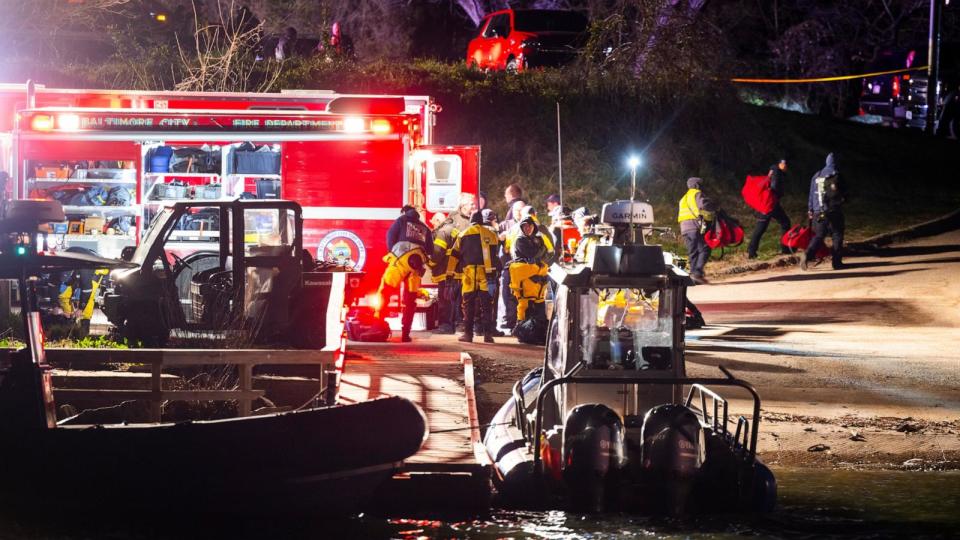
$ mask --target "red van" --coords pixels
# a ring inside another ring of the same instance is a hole
[[[483,19],[479,27],[477,36],[469,42],[466,60],[468,66],[479,69],[498,70],[517,72],[530,68],[545,66],[557,66],[574,59],[584,43],[588,26],[588,19],[581,12],[562,10],[518,10],[508,9],[492,13]]]

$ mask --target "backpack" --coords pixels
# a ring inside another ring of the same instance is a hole
[[[775,208],[778,201],[777,195],[771,188],[770,175],[748,175],[741,193],[746,204],[761,214],[768,214]]]
[[[837,206],[843,202],[843,196],[840,190],[837,173],[826,177],[818,177],[816,180],[817,185],[823,187],[823,210]]]
[[[710,228],[704,233],[704,240],[711,249],[739,246],[742,242],[744,237],[744,232],[742,226],[733,218],[724,212],[718,211],[714,222]]]

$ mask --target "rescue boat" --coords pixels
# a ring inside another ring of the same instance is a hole
[[[27,346],[0,359],[0,501],[5,509],[16,509],[17,513],[38,513],[53,505],[59,513],[112,514],[120,510],[172,517],[199,514],[339,514],[358,511],[382,483],[422,446],[428,432],[424,413],[411,401],[398,397],[257,416],[221,420],[168,423],[101,425],[65,425],[57,423],[49,365],[46,361],[34,275],[80,268],[119,268],[130,263],[79,253],[39,254],[34,243],[39,223],[63,221],[64,215],[59,203],[47,201],[12,201],[0,210],[0,279],[18,279]]]
[[[621,201],[605,204],[601,220],[616,231],[593,248],[586,262],[552,266],[550,276],[557,286],[543,365],[515,383],[511,397],[495,415],[483,441],[495,467],[500,505],[523,508],[558,508],[588,512],[621,511],[648,514],[680,515],[715,512],[759,512],[772,510],[776,500],[776,480],[768,467],[756,456],[761,399],[752,386],[721,367],[724,377],[708,378],[687,377],[684,364],[685,300],[690,278],[659,245],[646,245],[642,238],[653,229],[653,208],[647,203]],[[752,400],[752,415],[734,415],[730,401],[713,389],[718,387],[738,390],[737,396]]]

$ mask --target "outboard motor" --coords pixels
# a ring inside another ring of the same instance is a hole
[[[642,472],[645,480],[651,487],[651,502],[665,505],[661,510],[672,515],[680,515],[686,512],[696,480],[705,459],[705,445],[703,430],[696,415],[686,407],[673,404],[656,406],[646,414],[641,432],[642,446]]]
[[[569,413],[564,424],[562,454],[563,478],[570,494],[570,499],[575,509],[593,512],[603,512],[610,501],[616,500],[622,470],[625,464],[626,448],[624,425],[618,414],[607,406],[600,404],[584,404],[576,407]]]

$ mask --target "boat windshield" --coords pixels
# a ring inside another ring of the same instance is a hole
[[[136,250],[130,262],[140,265],[145,261],[149,253],[151,247],[163,232],[167,223],[175,209],[165,206],[153,220]]]
[[[583,357],[588,369],[668,370],[672,365],[673,319],[670,309],[675,292],[670,289],[599,288],[592,289],[580,297],[580,322],[584,353]]]

